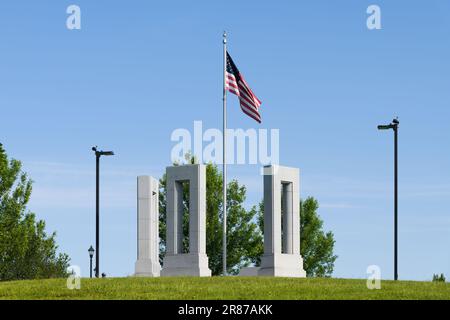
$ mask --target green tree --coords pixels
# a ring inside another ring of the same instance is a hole
[[[334,263],[337,258],[333,253],[335,242],[333,232],[324,233],[323,228],[323,222],[317,212],[319,206],[318,201],[309,196],[305,201],[300,201],[300,249],[304,264],[304,268],[308,277],[331,277],[334,267]],[[262,201],[259,205],[258,216],[258,221],[260,230],[264,231],[264,205]]]
[[[301,236],[301,254],[304,260],[304,268],[308,277],[331,277],[334,267],[334,263],[337,258],[333,253],[335,241],[333,233],[329,232],[325,233],[323,230],[323,221],[318,214],[317,211],[319,207],[318,201],[311,197],[309,197],[304,201],[300,201]]]
[[[25,173],[21,171],[22,166],[20,161],[13,159],[9,160],[1,143],[0,145],[0,281],[11,280],[46,278],[61,277],[65,276],[69,261],[68,255],[62,254],[56,255],[57,246],[55,240],[56,234],[47,235],[45,231],[45,221],[37,220],[34,213],[27,211],[26,206],[30,198],[32,190],[32,182]]]
[[[227,219],[228,234],[227,241],[228,254],[227,257],[227,271],[232,274],[237,274],[240,268],[244,267],[257,262],[263,251],[262,235],[255,221],[257,213],[256,207],[250,210],[246,210],[243,206],[246,196],[246,188],[241,186],[235,179],[228,184],[227,197],[228,214]],[[222,186],[222,176],[216,165],[208,164],[206,170],[207,182],[206,180],[207,190],[206,234],[207,240],[206,250],[209,258],[209,265],[213,275],[221,275],[223,266],[222,261],[222,223],[223,219],[222,212],[223,201]],[[162,260],[165,252],[166,230],[166,176],[164,175],[160,180],[160,194],[159,198],[160,216],[160,259]],[[184,217],[183,231],[184,233],[184,251],[188,252],[189,190],[186,184],[183,191]],[[189,163],[195,163],[195,159],[191,158]]]
[[[432,282],[441,282],[445,283],[446,281],[446,279],[443,273],[439,274],[441,275],[435,274],[433,274],[433,277]]]

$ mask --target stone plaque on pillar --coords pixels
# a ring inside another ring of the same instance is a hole
[[[167,183],[167,211],[166,254],[163,263],[162,276],[194,276],[207,277],[211,276],[211,271],[208,266],[208,258],[206,254],[206,165],[184,165],[168,167],[166,171]],[[183,245],[183,215],[184,211],[183,200],[183,183],[189,184],[189,245],[188,250],[184,250]]]
[[[137,255],[137,260],[135,266],[135,276],[148,277],[159,277],[161,268],[159,261],[159,208],[158,204],[159,188],[159,183],[157,179],[149,176],[139,176],[137,180]]]
[[[300,226],[299,203],[299,169],[272,165],[264,168],[264,255],[261,261],[261,267],[258,271],[258,275],[266,276],[285,277],[305,277],[306,274],[303,268],[303,260],[300,254]]]

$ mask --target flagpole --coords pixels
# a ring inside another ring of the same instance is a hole
[[[227,103],[226,80],[227,54],[227,35],[225,31],[223,34],[223,276],[227,276],[227,175],[226,152],[226,141],[227,119]]]

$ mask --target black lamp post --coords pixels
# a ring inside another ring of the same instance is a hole
[[[398,281],[398,132],[399,122],[397,118],[388,125],[382,125],[378,126],[378,130],[388,130],[392,129],[394,132],[394,279]]]
[[[96,146],[91,149],[95,152],[96,160],[96,260],[95,275],[98,279],[99,278],[100,272],[99,249],[99,225],[100,221],[99,208],[99,173],[100,157],[103,156],[110,156],[114,155],[114,151],[99,151],[97,150],[97,146]]]
[[[90,248],[88,250],[90,258],[90,278],[92,278],[92,261],[95,250],[94,249],[91,245]]]

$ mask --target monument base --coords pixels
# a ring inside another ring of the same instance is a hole
[[[251,277],[258,276],[260,268],[258,267],[245,267],[241,269],[238,275],[238,276],[247,277]]]
[[[306,277],[306,273],[303,267],[303,260],[301,255],[289,254],[273,254],[269,255],[263,255],[261,262],[261,267],[258,272],[259,276],[283,277],[302,278]]]
[[[161,272],[161,277],[184,276],[211,277],[211,271],[208,266],[208,258],[206,254],[178,254],[176,255],[166,255],[164,259],[163,268]]]
[[[156,263],[149,259],[144,259],[136,261],[135,266],[135,276],[138,277],[160,277],[160,274],[161,268],[159,264],[160,263]]]

